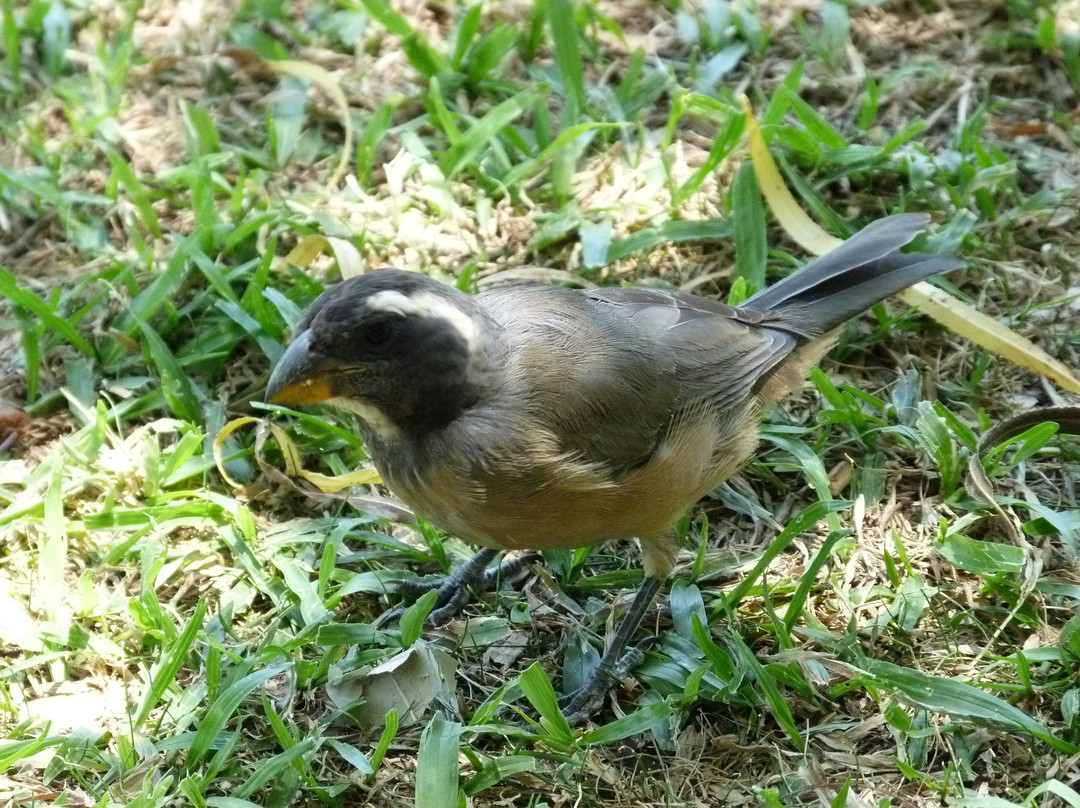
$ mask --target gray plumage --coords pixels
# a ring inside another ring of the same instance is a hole
[[[589,682],[567,703],[575,721],[590,713],[646,609],[672,568],[677,548],[669,527],[687,508],[733,473],[754,453],[760,408],[790,392],[829,347],[839,326],[879,300],[924,278],[961,266],[954,258],[898,252],[928,224],[929,216],[906,214],[877,221],[834,250],[735,307],[686,294],[639,288],[601,289],[587,293],[542,287],[498,290],[474,298],[419,274],[386,269],[348,280],[326,291],[309,309],[269,381],[267,399],[284,404],[328,402],[357,412],[376,466],[391,489],[418,513],[462,538],[496,549],[577,548],[610,539],[638,537],[647,579]],[[463,602],[460,592],[491,557],[488,552],[440,587],[438,614],[445,617]]]
[[[692,295],[641,288],[605,288],[586,293],[547,287],[513,288],[472,297],[418,274],[383,269],[330,288],[310,309],[270,383],[271,399],[298,380],[320,374],[328,387],[319,395],[359,413],[375,462],[390,487],[421,514],[466,539],[499,548],[577,547],[613,538],[641,537],[649,570],[664,573],[674,556],[667,529],[683,510],[736,470],[753,451],[758,411],[794,388],[829,346],[836,327],[877,301],[927,276],[960,266],[954,258],[898,252],[929,223],[925,214],[901,214],[874,223],[829,253],[735,307]]]

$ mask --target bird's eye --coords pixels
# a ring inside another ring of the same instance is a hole
[[[389,320],[376,320],[365,325],[361,332],[361,338],[366,345],[371,347],[375,347],[383,345],[391,339],[394,331],[394,326]]]

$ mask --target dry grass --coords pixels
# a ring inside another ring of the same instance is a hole
[[[123,314],[167,267],[181,238],[208,232],[193,189],[198,137],[190,108],[204,110],[222,138],[214,157],[201,154],[222,238],[201,247],[241,297],[263,252],[276,255],[269,285],[305,297],[281,259],[313,232],[351,241],[364,268],[390,265],[453,276],[473,262],[481,288],[507,281],[661,282],[720,297],[738,274],[731,242],[671,243],[583,272],[580,222],[610,221],[613,240],[674,220],[711,221],[731,216],[730,181],[746,150],[736,147],[675,211],[671,197],[706,162],[720,124],[700,111],[679,118],[662,150],[672,104],[719,45],[686,37],[687,19],[704,20],[697,5],[595,2],[584,30],[584,80],[597,100],[623,80],[639,48],[646,66],[668,74],[668,85],[622,135],[599,137],[577,162],[562,200],[548,164],[504,192],[486,178],[499,161],[490,155],[448,182],[432,171],[448,136],[430,113],[429,80],[411,65],[402,40],[348,4],[294,3],[281,15],[248,4],[156,2],[142,5],[132,23],[123,8],[67,9],[73,32],[61,75],[49,76],[25,31],[21,94],[0,105],[0,264],[43,301],[58,291],[65,318],[94,302],[77,327],[113,358],[93,361],[43,327],[39,361],[23,353],[34,315],[0,296],[0,407],[23,407],[33,418],[14,452],[0,453],[0,594],[13,614],[0,636],[0,705],[10,744],[45,733],[58,739],[83,726],[101,731],[13,762],[0,787],[10,804],[146,805],[241,795],[243,782],[292,745],[316,739],[297,764],[243,798],[265,804],[413,805],[422,724],[402,727],[370,777],[322,741],[331,737],[371,755],[381,730],[352,727],[326,695],[327,666],[348,670],[379,643],[326,650],[297,616],[298,579],[317,581],[325,545],[337,543],[331,590],[359,571],[435,571],[429,534],[406,525],[378,527],[429,556],[426,563],[366,541],[367,521],[338,536],[334,522],[358,516],[352,508],[310,501],[268,483],[245,457],[236,462],[247,487],[232,493],[211,468],[167,486],[157,476],[186,434],[212,435],[229,417],[251,413],[268,369],[268,355],[228,318],[208,274],[189,269],[148,317],[197,385],[206,421],[191,423],[158,398],[162,365],[141,330],[124,331]],[[523,738],[465,730],[460,773],[466,779],[488,760],[528,756],[534,765],[470,796],[474,806],[662,806],[838,803],[916,805],[996,795],[1019,803],[1043,782],[1080,782],[1080,759],[1015,730],[920,706],[857,673],[866,658],[988,687],[1069,742],[1080,728],[1066,706],[1078,691],[1076,614],[1080,568],[1067,540],[1023,510],[1042,566],[1027,588],[1020,573],[976,574],[947,562],[939,548],[943,530],[993,542],[1005,537],[968,496],[941,491],[940,469],[898,410],[875,413],[892,427],[869,440],[842,417],[823,425],[820,391],[810,386],[769,416],[769,423],[803,428],[841,498],[868,492],[866,468],[881,464],[884,490],[842,518],[853,533],[819,575],[787,649],[774,622],[829,531],[823,525],[793,543],[731,617],[710,622],[717,644],[737,635],[776,679],[809,746],[798,750],[745,670],[742,686],[676,703],[672,725],[604,744],[558,748],[541,733]],[[861,223],[907,205],[961,230],[969,269],[950,279],[972,302],[1073,367],[1080,367],[1076,97],[1063,51],[1031,44],[1051,3],[897,2],[850,8],[850,37],[837,53],[815,52],[825,9],[810,1],[756,4],[767,41],[749,52],[710,94],[751,93],[762,115],[797,59],[806,60],[798,95],[849,143],[813,158],[791,146],[807,127],[788,116],[772,142],[830,213]],[[536,571],[429,638],[454,650],[458,701],[429,709],[463,721],[497,688],[539,660],[554,674],[579,620],[601,635],[627,590],[589,586],[590,576],[636,569],[635,548],[623,544],[599,549],[567,596],[565,575]],[[1042,379],[995,358],[912,315],[886,325],[863,317],[822,367],[830,380],[891,402],[910,370],[915,403],[937,401],[975,428],[1035,406],[1071,400]],[[817,497],[787,453],[766,440],[760,458],[688,521],[679,571],[699,588],[711,616],[777,531]],[[256,54],[267,43],[329,72],[362,129],[386,102],[397,107],[373,153],[371,179],[326,191],[344,137],[334,104],[312,87],[290,108],[291,87]],[[221,769],[185,768],[184,753],[205,716],[215,664],[223,678],[275,662],[274,645],[293,666],[245,699],[220,736],[239,728],[234,752]],[[1075,526],[1080,453],[1066,442],[999,481],[1002,495],[1030,497]],[[514,48],[487,80],[443,96],[462,130],[504,98],[501,87],[559,79],[555,52],[545,35],[532,62]],[[664,680],[666,662],[690,660],[667,602],[647,618],[658,652],[608,703],[605,720],[634,711],[639,698],[668,696],[685,685]],[[212,615],[147,724],[136,733],[129,717],[203,597]],[[462,11],[457,5],[399,1],[393,5],[437,53],[449,54]],[[314,465],[336,472],[362,459],[362,452],[307,423],[296,438]],[[363,589],[335,603],[335,622],[367,623],[395,601]],[[486,3],[480,30],[525,25],[534,3]],[[858,149],[879,147],[915,121],[925,126],[897,155],[856,166]],[[507,628],[496,643],[458,648],[469,627],[489,617]],[[163,235],[152,235],[136,192],[119,178],[118,162],[137,176]],[[298,129],[290,151],[277,163],[267,118]],[[871,126],[856,126],[869,79],[881,90]],[[338,264],[327,254],[309,266],[317,279],[335,279]],[[569,210],[578,218],[550,241],[537,236]],[[262,214],[267,220],[233,246],[223,238]],[[769,227],[769,245],[798,256],[779,228]],[[507,617],[516,602],[528,604],[531,620],[518,624]],[[509,710],[491,720],[503,728],[523,725]],[[563,96],[547,96],[557,122]]]

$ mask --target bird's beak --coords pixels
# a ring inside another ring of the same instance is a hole
[[[313,350],[310,346],[310,330],[306,330],[295,338],[282,355],[273,371],[267,386],[265,399],[271,403],[291,406],[318,403],[333,397],[331,381],[335,363],[329,358]]]

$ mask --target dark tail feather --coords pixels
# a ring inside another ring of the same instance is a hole
[[[919,253],[900,253],[899,249],[916,237],[930,222],[927,214],[898,214],[872,223],[829,253],[811,262],[786,278],[746,300],[739,307],[760,312],[764,315],[763,322],[810,339],[820,336],[869,308],[881,300],[924,279],[962,266],[963,262],[953,257]]]

